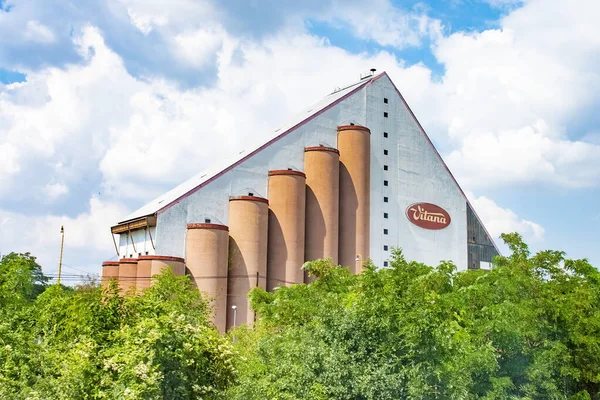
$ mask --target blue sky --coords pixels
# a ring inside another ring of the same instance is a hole
[[[95,0],[85,1],[0,0],[0,219],[0,253],[29,250],[37,255],[48,273],[57,269],[60,224],[67,231],[65,261],[73,269],[98,273],[100,262],[115,256],[108,227],[133,210],[207,166],[214,157],[225,157],[251,140],[268,137],[275,126],[335,88],[353,81],[371,67],[387,71],[407,100],[492,233],[519,231],[534,249],[562,249],[572,257],[585,257],[600,266],[600,249],[595,245],[600,234],[600,113],[600,32],[595,20],[600,4],[592,0],[579,2],[577,8],[558,0],[501,0],[395,1],[281,0],[275,8],[270,1],[173,0],[166,3],[137,0]]]

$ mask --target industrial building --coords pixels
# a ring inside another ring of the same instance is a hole
[[[378,266],[386,268],[392,247],[401,247],[406,259],[436,265],[442,260],[451,260],[461,269],[489,268],[497,248],[463,192],[397,88],[386,73],[376,74],[372,70],[356,83],[333,92],[289,123],[276,130],[269,141],[200,173],[126,217],[111,228],[119,261],[103,262],[103,278],[117,277],[123,289],[132,286],[142,289],[150,285],[150,277],[169,264],[177,274],[188,274],[200,290],[206,291],[213,299],[215,325],[222,331],[254,319],[247,300],[247,291],[257,286],[270,290],[278,286],[302,283],[307,279],[300,267],[306,261],[327,257],[357,273],[368,258]]]

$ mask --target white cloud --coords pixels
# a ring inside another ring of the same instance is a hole
[[[154,29],[164,29],[173,30],[172,33],[178,30],[184,31],[193,28],[204,25],[207,21],[211,21],[219,18],[219,13],[210,1],[200,0],[170,0],[167,7],[163,0],[117,0],[117,2],[126,8],[128,16],[132,24],[142,32],[147,35]]]
[[[48,200],[53,201],[62,196],[67,194],[69,192],[69,188],[65,184],[57,183],[49,183],[45,185],[43,190]]]
[[[44,43],[53,43],[56,39],[54,34],[50,28],[35,20],[31,20],[27,22],[25,30],[23,34],[24,38],[27,40]]]
[[[87,60],[84,64],[68,66],[64,69],[49,68],[29,73],[26,82],[4,86],[0,91],[0,140],[7,155],[0,164],[0,177],[15,178],[16,172],[39,179],[39,187],[32,181],[25,185],[23,179],[11,179],[13,185],[23,184],[21,191],[24,197],[37,198],[45,184],[53,179],[59,179],[65,183],[84,180],[97,166],[110,144],[107,129],[127,121],[129,112],[128,97],[141,85],[127,73],[120,58],[106,48],[98,31],[87,27],[82,36],[75,39],[80,52]],[[10,192],[1,190],[0,198]]]
[[[17,147],[10,143],[2,143],[0,146],[0,182],[4,182],[4,184],[15,174],[20,170],[18,159],[19,158]]]
[[[111,238],[110,227],[113,222],[124,214],[127,210],[117,203],[106,202],[94,197],[89,202],[89,210],[74,217],[70,217],[58,215],[26,215],[0,209],[0,253],[5,254],[9,252],[31,252],[38,257],[38,262],[43,266],[46,273],[51,272],[57,266],[61,239],[60,227],[64,226],[65,232],[64,263],[87,270],[92,273],[98,273],[101,261],[115,256],[114,245]]]
[[[421,6],[417,6],[410,10],[402,10],[396,7],[388,0],[372,0],[366,8],[364,3],[342,2],[335,2],[331,10],[320,17],[335,23],[348,24],[355,36],[361,39],[372,40],[383,46],[390,46],[400,49],[408,47],[421,45],[424,37],[436,42],[442,35],[443,26],[440,20],[429,17]]]
[[[540,225],[531,221],[521,218],[509,209],[503,208],[499,206],[492,200],[484,196],[475,198],[472,192],[467,192],[467,195],[472,205],[488,231],[492,237],[496,239],[503,233],[519,232],[527,243],[538,243],[543,240],[545,232],[544,228]]]
[[[215,65],[216,61],[216,52],[221,47],[224,37],[224,32],[217,30],[198,29],[193,31],[178,34],[174,39],[175,47],[174,52],[177,57],[183,61],[197,68],[200,68],[209,64]]]
[[[600,61],[600,42],[594,17],[600,10],[600,2],[581,2],[577,13],[573,13],[570,3],[533,0],[501,19],[501,28],[469,33],[459,32],[438,40],[433,53],[444,64],[445,72],[441,82],[430,86],[425,93],[416,94],[416,109],[422,108],[425,124],[434,128],[434,136],[455,150],[449,152],[448,161],[460,180],[470,187],[500,186],[517,182],[538,183],[569,187],[583,187],[596,186],[600,181],[600,166],[597,162],[600,151],[600,145],[589,140],[575,138],[585,136],[586,132],[572,131],[575,121],[588,110],[600,106],[600,77],[597,66]],[[433,112],[421,105],[423,97],[441,106]]]
[[[466,136],[460,149],[452,152],[446,159],[453,171],[462,178],[462,182],[468,187],[477,187],[506,185],[518,183],[541,182],[575,188],[593,186],[600,182],[600,169],[596,161],[600,158],[600,146],[583,142],[552,138],[547,132],[548,127],[543,121],[539,121],[534,125],[521,128],[517,130],[507,130],[496,133],[490,132]]]

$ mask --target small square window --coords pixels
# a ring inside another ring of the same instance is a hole
[[[383,265],[385,266],[383,267],[388,267],[388,261],[384,261]]]
[[[388,245],[384,245],[383,248],[384,251],[388,251]]]
[[[387,104],[388,104],[388,98],[384,98],[384,103]]]
[[[388,201],[388,197],[384,197],[383,200],[383,201],[387,203]]]
[[[384,138],[388,138],[388,132],[383,132],[383,136]]]
[[[388,186],[388,181],[386,180],[383,181],[384,186]]]
[[[383,216],[385,219],[388,219],[388,213],[384,213]]]
[[[388,171],[388,165],[384,165],[383,167],[384,171]]]
[[[384,112],[384,118],[388,118],[388,112]]]
[[[388,229],[383,229],[383,234],[386,235],[388,234]]]
[[[388,155],[388,150],[386,149],[384,149],[383,153],[385,154],[383,155]]]
[[[147,251],[146,250],[145,255],[149,255],[149,252]]]

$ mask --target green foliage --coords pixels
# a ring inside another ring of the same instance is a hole
[[[153,286],[140,295],[133,292],[122,296],[115,281],[102,288],[87,284],[74,289],[56,285],[48,286],[34,258],[28,254],[11,254],[0,261],[0,399],[17,399],[337,399],[358,400],[415,399],[499,399],[528,400],[556,399],[585,400],[600,399],[600,273],[585,260],[567,260],[563,252],[546,250],[533,255],[518,234],[502,235],[513,254],[495,259],[492,271],[458,271],[450,261],[434,267],[406,260],[400,250],[394,248],[389,268],[378,269],[368,262],[361,275],[352,275],[348,270],[324,259],[304,264],[304,269],[317,279],[312,284],[278,288],[272,293],[256,288],[250,294],[251,303],[259,318],[253,327],[242,326],[221,337],[209,321],[209,304],[186,277],[176,277],[169,271],[157,277]]]
[[[600,398],[600,273],[585,260],[567,260],[563,252],[543,251],[531,257],[527,246],[517,233],[502,236],[513,252],[509,257],[497,257],[493,270],[457,272],[453,263],[443,262],[435,268],[405,260],[400,250],[394,250],[390,268],[377,269],[369,265],[361,275],[353,276],[344,268],[332,265],[329,259],[306,263],[303,268],[318,279],[311,284],[280,288],[271,294],[256,288],[251,294],[252,305],[260,317],[253,330],[242,327],[232,333],[238,352],[239,384],[229,389],[229,397],[237,399],[595,399]]]
[[[0,261],[0,309],[4,311],[10,309],[14,311],[26,302],[34,299],[45,289],[48,279],[42,275],[41,268],[29,253],[21,254],[11,253],[2,257]]]
[[[225,389],[234,381],[233,350],[229,340],[219,335],[210,322],[208,303],[192,285],[187,277],[177,277],[169,271],[156,277],[155,284],[142,295],[129,294],[122,297],[115,282],[111,282],[104,290],[90,284],[73,289],[52,285],[36,297],[35,284],[46,282],[34,259],[28,255],[11,255],[1,266],[3,274],[13,275],[19,271],[19,276],[0,276],[2,284],[2,319],[0,323],[0,399],[221,399]]]

